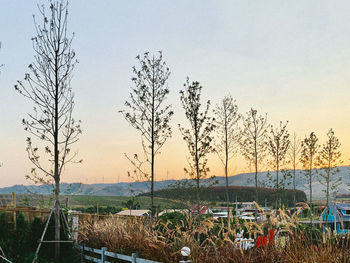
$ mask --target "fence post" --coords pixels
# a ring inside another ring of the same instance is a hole
[[[132,260],[131,263],[136,263],[136,259],[138,258],[138,254],[136,253],[132,253],[131,258],[132,256]]]
[[[101,263],[105,263],[106,259],[106,257],[105,253],[107,250],[107,248],[106,247],[102,247],[101,250],[102,250],[101,253]]]
[[[81,263],[84,263],[84,252],[85,246],[83,243],[81,246]]]

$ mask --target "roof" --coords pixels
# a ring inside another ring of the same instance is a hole
[[[145,216],[151,211],[149,210],[124,210],[119,212],[118,211],[117,215],[126,216],[139,216],[137,217]]]
[[[158,215],[160,216],[165,214],[167,213],[171,213],[176,212],[184,214],[185,212],[189,212],[188,211],[187,209],[168,209],[161,211]]]

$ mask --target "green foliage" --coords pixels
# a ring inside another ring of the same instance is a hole
[[[179,222],[181,221],[185,222],[186,220],[186,219],[185,215],[179,212],[172,212],[170,213],[166,213],[161,216],[158,217],[159,222],[160,223],[156,225],[159,227],[159,230],[162,230],[162,225],[167,223],[168,225],[166,226],[170,229],[174,229]]]
[[[29,232],[29,236],[28,238],[29,242],[28,246],[30,247],[30,251],[35,251],[36,248],[38,243],[38,240],[40,240],[44,227],[44,223],[38,218],[35,218],[31,224],[30,223]]]
[[[131,198],[125,202],[123,202],[123,205],[127,208],[131,210],[132,209],[139,209],[140,207],[140,203],[139,203],[137,198],[133,197]]]
[[[16,229],[13,229],[13,225],[9,223],[6,213],[0,213],[0,244],[8,258],[14,263],[31,263],[33,259],[35,251],[38,245],[38,241],[43,233],[45,222],[42,222],[40,218],[36,218],[29,224],[22,213],[17,216],[16,223]],[[80,262],[76,252],[68,242],[67,244],[62,244],[61,253],[62,257],[60,262]],[[44,243],[41,248],[39,255],[39,263],[53,263],[52,258],[53,257],[54,245]],[[53,240],[54,234],[54,220],[51,220],[47,232],[45,236],[45,240]],[[61,235],[62,239],[67,238],[66,234],[62,229]]]
[[[74,209],[82,212],[91,213],[96,213],[97,209],[96,205],[91,207],[91,204],[95,204],[99,203],[100,210],[100,214],[104,214],[106,210],[106,214],[118,212],[123,208],[125,208],[125,203],[131,198],[126,196],[92,196],[84,195],[78,196],[70,196],[70,203]],[[162,198],[154,198],[154,205],[160,209],[172,209],[185,207],[181,203],[166,199]],[[150,209],[150,196],[138,196],[136,201],[140,204],[139,209]]]
[[[294,191],[289,189],[285,190],[283,195],[278,194],[277,196],[275,190],[274,189],[266,188],[258,188],[259,194],[259,199],[263,200],[263,205],[266,199],[267,205],[273,205],[276,201],[276,197],[281,200],[281,203],[289,207],[294,206],[293,195],[294,197]],[[154,192],[155,197],[160,197],[172,199],[189,200],[195,200],[195,194],[191,188],[169,188],[160,190]],[[236,198],[238,202],[250,202],[255,200],[255,187],[231,186],[230,185],[229,189],[229,194],[230,200],[236,200]],[[221,186],[217,186],[215,187],[207,188],[204,192],[204,189],[200,194],[200,199],[204,201],[213,202],[226,202],[226,196],[225,187]],[[295,190],[297,202],[306,202],[306,195],[303,191]]]
[[[11,249],[10,253],[11,257],[14,262],[24,262],[25,254],[28,253],[29,248],[28,245],[28,237],[29,237],[28,233],[29,227],[27,222],[25,219],[24,214],[20,213],[17,218],[16,223],[16,229],[14,233],[13,234],[11,245]]]
[[[9,227],[8,218],[6,214],[4,213],[0,213],[0,245],[6,252],[9,247],[9,234],[10,236]]]

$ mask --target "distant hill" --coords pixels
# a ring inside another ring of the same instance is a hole
[[[62,183],[61,188],[62,194],[73,195],[85,195],[108,196],[130,196],[134,194],[149,193],[149,184],[145,182],[138,182],[132,183],[122,182],[124,183],[106,184],[89,184],[71,183],[73,184]],[[15,186],[0,188],[0,194],[8,194],[15,191],[18,194],[24,194],[30,192],[41,194],[50,194],[52,190],[51,186],[43,185],[32,185],[28,186],[20,185],[13,185]],[[232,186],[254,186],[254,173],[244,173],[229,177],[229,184]],[[339,189],[338,195],[346,194],[350,194],[350,170],[348,166],[339,167],[340,171],[337,176],[341,177],[343,182]],[[314,199],[320,199],[324,197],[323,191],[324,187],[319,181],[316,174],[317,170],[314,171],[313,195]],[[301,190],[308,194],[307,180],[303,171],[299,170],[297,172],[297,189]],[[155,181],[155,190],[165,189],[176,182],[176,180]],[[260,172],[258,175],[259,185],[263,187],[269,187],[269,181],[267,176],[267,172]],[[215,177],[218,182],[217,186],[225,186],[225,177]],[[275,171],[270,174],[273,178],[275,175]]]

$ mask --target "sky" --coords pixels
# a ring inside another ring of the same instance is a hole
[[[164,1],[70,0],[68,29],[76,34],[72,45],[80,62],[75,69],[72,84],[76,105],[74,115],[76,119],[81,119],[83,132],[78,143],[74,146],[84,163],[67,166],[62,177],[62,181],[88,183],[112,183],[131,180],[126,176],[131,167],[124,155],[140,152],[140,135],[124,119],[118,111],[123,109],[131,89],[132,66],[138,63],[134,57],[147,51],[154,53],[162,49],[164,58],[171,71],[169,82],[170,93],[167,102],[173,105],[175,114],[172,120],[173,137],[167,141],[160,155],[156,159],[156,180],[184,178],[183,168],[187,165],[188,152],[177,127],[178,123],[187,124],[179,99],[179,93],[187,76],[200,82],[203,87],[203,101],[210,99],[213,106],[229,93],[236,99],[241,113],[245,113],[252,107],[262,114],[267,113],[269,123],[276,125],[281,121],[289,121],[289,130],[303,138],[313,130],[323,144],[328,129],[333,128],[342,143],[343,159],[348,162],[350,155],[350,103],[350,36],[350,1],[230,1],[205,1],[170,0]],[[31,38],[35,35],[32,14],[38,15],[37,4],[47,4],[47,1],[9,0],[0,0],[0,64],[4,64],[0,77],[0,160],[3,165],[0,169],[0,187],[16,184],[28,184],[25,178],[31,167],[25,151],[25,140],[28,135],[23,129],[21,121],[33,106],[16,92],[13,87],[17,80],[22,80],[33,58]],[[249,171],[248,165],[240,155],[232,160],[230,175]],[[215,155],[211,155],[208,162],[213,175],[223,176],[223,168]]]

